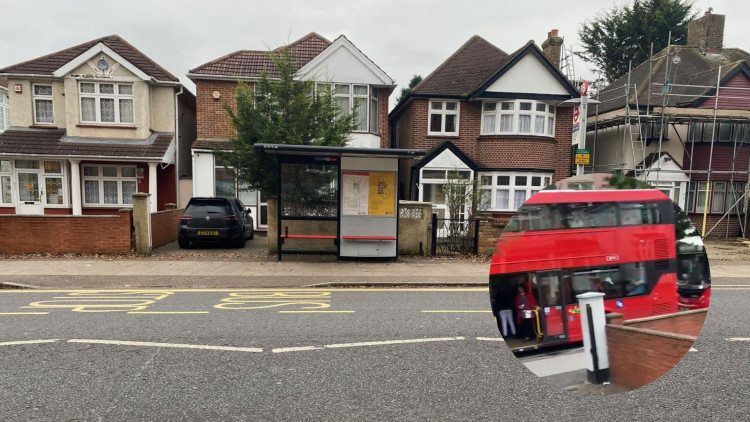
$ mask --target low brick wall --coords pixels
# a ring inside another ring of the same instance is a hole
[[[706,227],[705,229],[709,238],[722,238],[726,236],[733,238],[741,236],[741,222],[735,214],[725,217],[720,221],[719,221],[722,215],[714,214],[708,214],[706,218]],[[702,233],[703,221],[703,214],[688,214],[689,217],[698,231],[698,233]],[[713,230],[709,233],[707,232],[713,228]],[[741,216],[744,222],[744,215]]]
[[[85,216],[51,215],[28,216],[14,215],[0,215],[0,232],[3,238],[0,244],[0,254],[47,253],[57,254],[68,253],[119,253],[131,251],[131,210],[125,209],[120,211],[119,215],[109,216]]]
[[[154,213],[151,214],[152,248],[156,248],[177,240],[179,219],[182,215],[184,209],[174,209],[175,204],[166,204],[167,210]]]
[[[500,235],[507,224],[508,220],[512,217],[513,213],[496,213],[487,212],[477,215],[476,217],[479,221],[479,228],[478,251],[479,255],[490,255],[494,254],[496,244],[499,239]]]
[[[641,387],[659,378],[673,368],[684,357],[695,341],[704,321],[707,310],[703,309],[634,320],[622,321],[622,314],[608,314],[606,330],[610,369],[610,379],[615,384],[633,389]]]

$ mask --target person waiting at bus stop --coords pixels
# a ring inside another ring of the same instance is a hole
[[[518,285],[518,294],[516,298],[516,310],[517,308],[516,320],[518,327],[517,333],[519,338],[523,338],[525,340],[530,340],[533,335],[533,323],[535,319],[534,310],[538,305],[529,287],[528,291],[526,291],[523,285]]]

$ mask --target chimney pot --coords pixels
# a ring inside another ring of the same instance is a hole
[[[550,33],[550,37],[557,37],[558,35],[558,29],[552,29]]]

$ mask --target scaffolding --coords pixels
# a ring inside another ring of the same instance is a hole
[[[630,174],[644,182],[654,175],[658,188],[660,176],[670,173],[669,169],[662,169],[662,161],[664,136],[667,127],[671,126],[690,165],[688,169],[674,170],[687,176],[690,183],[696,183],[695,200],[701,194],[706,195],[703,209],[701,237],[708,236],[727,218],[725,239],[729,236],[729,217],[736,218],[743,237],[748,237],[747,215],[748,211],[748,186],[750,182],[750,162],[747,169],[736,166],[742,148],[750,148],[750,112],[727,112],[719,109],[719,100],[748,99],[748,96],[737,96],[737,92],[750,91],[750,88],[721,86],[722,66],[718,66],[715,85],[677,84],[680,59],[670,42],[664,55],[654,57],[652,44],[648,68],[648,86],[639,86],[631,78],[634,70],[630,64],[625,83],[597,92],[597,100],[604,94],[609,94],[607,99],[602,103],[623,101],[625,107],[599,115],[600,103],[594,109],[595,121],[587,125],[587,131],[594,131],[591,172],[606,168],[615,173]],[[707,217],[709,213],[712,175],[724,175],[725,180],[728,173],[728,188],[723,199],[726,208],[724,214],[706,231]],[[696,123],[710,123],[711,135],[707,169],[694,170],[695,154],[694,149],[696,141],[693,137],[692,126]],[[732,152],[731,170],[714,170],[714,147],[717,142],[724,142],[720,135],[720,124],[729,123]],[[614,163],[602,164],[596,161],[596,148],[600,130],[616,128],[615,138],[619,144],[614,149]],[[670,100],[679,100],[680,97],[689,97],[694,101],[701,98],[706,105],[713,99],[712,108],[682,108],[671,104]],[[654,67],[663,58],[664,83],[653,82]],[[736,192],[735,179],[739,175],[748,175],[742,192]],[[657,141],[656,151],[648,163],[646,152],[650,141]],[[737,123],[747,124],[748,131],[737,136],[734,132]],[[687,126],[686,141],[681,138],[677,125]],[[705,174],[705,180],[693,181],[693,174]],[[626,148],[629,143],[631,163],[627,163]],[[660,95],[662,104],[656,105],[651,102]],[[658,127],[658,140],[653,137],[654,127]],[[700,184],[705,181],[706,191],[701,190]],[[702,93],[697,95],[686,93],[692,90]],[[643,129],[645,124],[649,129],[650,137]],[[672,92],[678,87],[683,92]]]

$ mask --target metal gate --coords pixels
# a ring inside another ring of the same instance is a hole
[[[457,255],[478,254],[478,240],[479,224],[478,220],[456,219],[438,219],[437,214],[433,214],[432,219],[432,236],[431,255]]]

